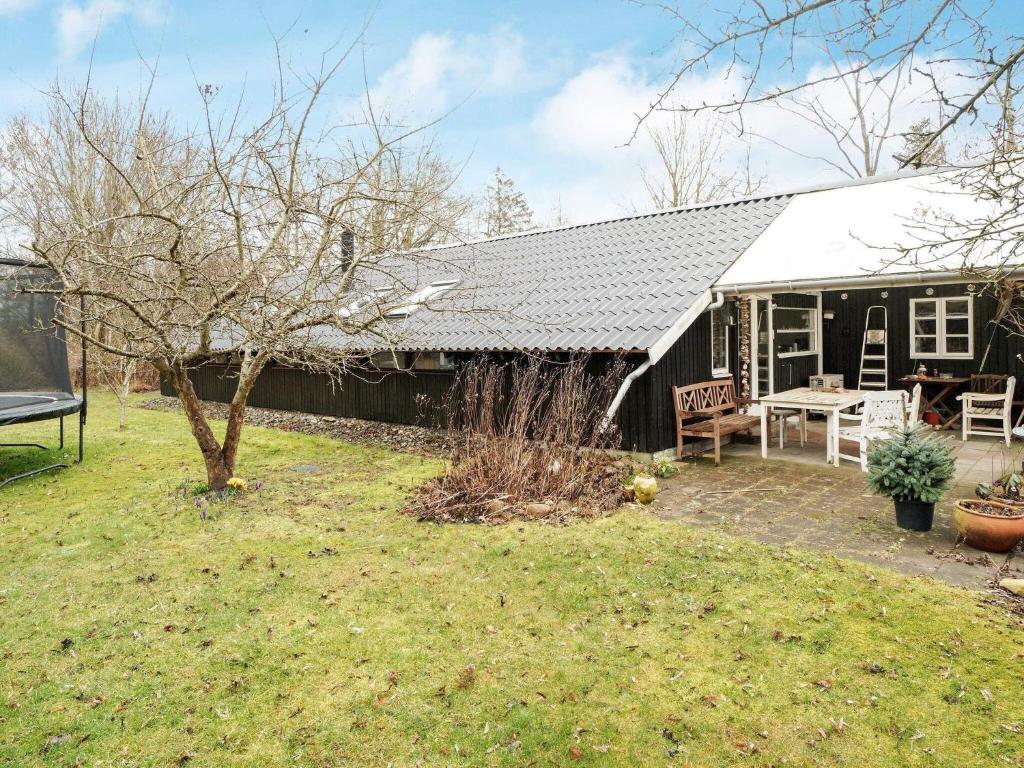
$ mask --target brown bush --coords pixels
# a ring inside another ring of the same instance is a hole
[[[441,409],[451,449],[447,474],[425,486],[407,510],[422,520],[461,522],[499,522],[523,518],[559,520],[574,516],[594,516],[618,505],[623,497],[622,482],[629,469],[607,453],[620,444],[616,425],[604,423],[605,414],[624,376],[624,363],[616,361],[601,373],[588,372],[588,358],[579,356],[564,364],[537,359],[503,364],[481,358],[463,368]]]

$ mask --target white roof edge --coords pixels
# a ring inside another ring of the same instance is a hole
[[[712,289],[703,292],[680,316],[664,334],[648,348],[648,355],[652,364],[656,364],[697,318],[711,303]]]
[[[775,198],[788,197],[841,188],[862,186],[902,179],[962,171],[979,165],[972,163],[960,165],[931,166],[872,176],[823,182],[811,185],[712,201],[663,209],[656,209],[602,219],[588,220],[576,223],[530,230],[502,235],[427,246],[410,251],[396,253],[420,253],[505,240],[600,225],[614,222],[645,218],[668,214],[726,206]]]
[[[832,290],[874,287],[893,287],[983,281],[983,276],[961,271],[919,271],[910,273],[891,273],[854,276],[733,284],[716,284],[710,289],[732,295],[765,292],[799,292],[805,290]],[[1024,275],[1024,266],[1004,269],[1000,273],[1007,277]]]

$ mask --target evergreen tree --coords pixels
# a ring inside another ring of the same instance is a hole
[[[491,237],[524,231],[533,227],[533,213],[522,192],[517,190],[513,181],[498,167],[495,171],[493,182],[488,186],[485,200],[484,221],[484,232],[487,237]]]
[[[945,139],[941,137],[926,148],[923,154],[917,155],[934,132],[933,124],[930,118],[925,117],[911,124],[903,136],[904,144],[900,152],[896,156],[900,161],[911,160],[911,164],[916,167],[929,166],[939,166],[948,164],[947,149]]]

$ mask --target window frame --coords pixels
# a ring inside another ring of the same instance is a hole
[[[911,360],[951,359],[974,359],[975,354],[974,341],[974,325],[973,294],[950,296],[929,296],[910,298],[909,327],[910,355]],[[935,319],[935,334],[921,334],[916,332],[917,306],[924,303],[932,303],[936,306],[934,318],[919,318],[924,320]],[[967,319],[967,334],[947,334],[947,319],[965,319]],[[948,352],[947,337],[964,338],[966,335],[968,352]],[[965,301],[967,305],[966,318],[961,314],[956,314],[950,318],[947,312],[946,306],[949,301]],[[916,351],[916,342],[917,338],[935,338],[936,351],[933,353]]]
[[[818,311],[817,307],[803,307],[774,305],[772,316],[772,334],[777,348],[779,340],[779,334],[802,333],[809,334],[811,343],[808,349],[794,352],[777,352],[777,358],[782,359],[818,355],[821,341],[817,323]],[[795,311],[807,313],[810,321],[808,328],[792,329],[781,329],[774,327],[775,321],[775,313],[781,311]]]
[[[724,378],[732,376],[730,362],[729,324],[725,323],[724,314],[720,308],[710,311],[710,357],[712,378]],[[716,367],[715,340],[715,327],[716,323],[721,326],[721,337],[724,341],[725,368]]]

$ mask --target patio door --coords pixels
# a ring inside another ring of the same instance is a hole
[[[751,334],[752,341],[751,350],[753,357],[750,368],[752,373],[752,384],[751,389],[756,399],[773,393],[774,354],[773,356],[774,337],[772,319],[772,303],[770,297],[752,297],[751,316],[752,323]]]
[[[750,350],[751,394],[758,398],[780,391],[806,385],[808,377],[821,372],[822,351],[821,294],[788,294],[750,295]]]

